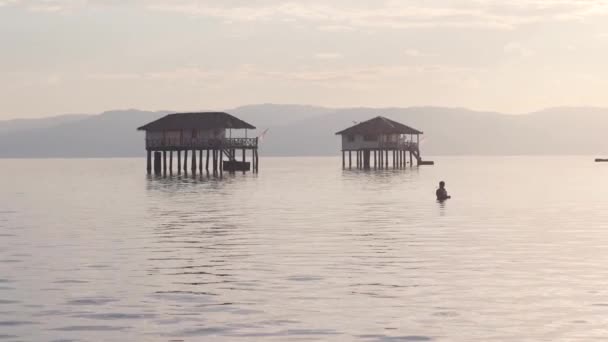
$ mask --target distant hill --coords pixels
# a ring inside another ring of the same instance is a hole
[[[84,118],[88,116],[84,114],[71,114],[67,115],[63,115],[46,118],[38,119],[16,119],[12,120],[0,121],[0,134],[2,134],[20,131],[27,130],[46,128],[69,122],[76,121]]]
[[[482,112],[459,108],[427,107],[393,108],[356,108],[334,109],[310,106],[265,104],[240,107],[227,111],[257,126],[259,130],[269,129],[262,146],[261,155],[336,155],[339,151],[339,138],[335,136],[336,132],[353,124],[379,115],[388,117],[419,129],[425,132],[422,143],[423,155],[506,155],[535,154],[564,155],[579,154],[608,155],[608,142],[604,131],[608,126],[608,109],[585,107],[554,108],[523,115],[510,115],[493,112]],[[62,116],[39,119],[0,121],[0,157],[26,158],[45,157],[127,157],[144,155],[143,133],[135,129],[170,112],[151,112],[135,110],[106,111],[98,115],[82,115]]]

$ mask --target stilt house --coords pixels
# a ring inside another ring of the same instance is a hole
[[[348,168],[352,168],[352,152],[355,152],[356,163],[356,167],[361,169],[378,168],[388,168],[392,165],[393,168],[402,168],[408,165],[412,166],[414,157],[417,165],[426,164],[422,160],[419,147],[419,138],[423,132],[400,123],[381,116],[357,124],[351,127],[336,133],[342,137],[342,163],[344,168],[346,168],[346,155],[348,152]]]
[[[155,174],[165,174],[173,172],[173,153],[177,154],[177,174],[181,173],[182,167],[182,153],[183,155],[183,170],[186,174],[188,170],[188,152],[191,151],[191,170],[194,175],[198,169],[202,175],[203,169],[203,160],[206,151],[206,158],[204,168],[209,173],[210,159],[212,163],[213,174],[220,174],[224,171],[247,171],[251,169],[251,163],[246,161],[246,151],[252,151],[253,171],[258,172],[258,138],[247,138],[247,131],[256,127],[225,112],[199,112],[197,113],[180,113],[170,114],[138,128],[146,132],[145,141],[147,153],[147,172],[152,173],[152,155],[154,155],[154,170]],[[241,153],[241,160],[237,162],[237,151]],[[167,164],[167,153],[169,158]]]

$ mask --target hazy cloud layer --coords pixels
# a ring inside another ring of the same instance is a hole
[[[337,106],[363,105],[374,106],[444,105],[517,112],[558,105],[608,105],[604,92],[608,75],[608,0],[519,0],[507,1],[473,0],[437,1],[367,0],[304,1],[252,0],[197,1],[191,0],[0,0],[0,38],[4,52],[0,60],[0,92],[7,95],[0,118],[72,112],[97,111],[119,107],[196,109],[201,108],[225,108],[248,103],[271,102],[293,102]]]

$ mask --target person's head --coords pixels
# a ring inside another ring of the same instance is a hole
[[[441,187],[439,188],[444,188],[445,186],[445,182],[444,181],[440,181],[439,186]]]

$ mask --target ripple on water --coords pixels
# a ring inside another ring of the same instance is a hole
[[[189,329],[183,330],[177,333],[171,335],[178,336],[206,336],[210,335],[227,334],[234,329],[227,327],[208,327],[206,328],[199,328]]]
[[[117,302],[118,300],[116,299],[104,297],[85,297],[87,298],[83,298],[70,300],[65,304],[70,305],[91,305],[95,306],[109,304],[107,303]]]
[[[17,326],[30,325],[34,325],[39,324],[39,322],[27,321],[20,321],[14,320],[16,321],[0,321],[0,327],[4,326],[6,327]]]
[[[286,330],[282,330],[274,332],[256,332],[248,333],[230,334],[230,336],[241,337],[257,338],[266,337],[286,337],[309,336],[317,336],[316,339],[319,336],[338,335],[342,335],[342,333],[336,331],[331,329],[290,329]]]
[[[68,326],[51,329],[57,331],[89,331],[93,332],[98,331],[98,332],[105,331],[121,331],[129,329],[129,327],[119,326],[94,325],[76,325],[72,326]]]
[[[364,339],[368,339],[373,341],[382,342],[405,341],[431,341],[432,338],[425,336],[409,335],[411,336],[399,336],[377,335],[360,335],[357,337]]]
[[[62,280],[58,280],[53,282],[53,283],[58,284],[82,284],[89,283],[89,281],[80,280],[70,279],[66,279]]]
[[[94,314],[86,314],[76,315],[73,317],[101,320],[128,320],[145,319],[149,319],[157,317],[153,314],[138,314],[116,313],[96,313]]]
[[[287,280],[301,282],[314,281],[318,281],[323,280],[323,277],[315,276],[303,275],[299,275],[301,276],[291,276],[286,278]]]
[[[0,299],[0,305],[7,304],[13,304],[20,303],[20,301],[12,300],[4,300]]]

